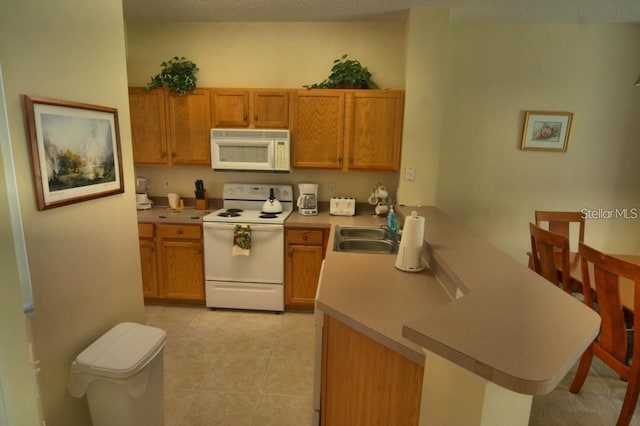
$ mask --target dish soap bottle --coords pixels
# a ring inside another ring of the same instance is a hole
[[[394,209],[393,204],[391,204],[390,207],[387,217],[387,223],[389,228],[393,233],[394,235],[397,234],[398,226],[396,216]]]

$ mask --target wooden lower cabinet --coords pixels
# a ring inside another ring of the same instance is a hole
[[[285,236],[286,244],[285,269],[285,308],[291,310],[303,310],[312,311],[314,307],[315,297],[320,271],[325,254],[328,231],[324,229],[312,228],[306,229],[288,229]]]
[[[158,270],[156,243],[154,239],[155,233],[155,228],[153,224],[147,223],[138,223],[141,268],[142,274],[143,294],[145,298],[150,297],[157,297],[159,293]]]
[[[172,301],[181,302],[204,303],[204,264],[202,234],[201,225],[154,224],[139,223],[141,265],[144,297],[146,301]]]
[[[418,425],[424,368],[412,361],[326,314],[324,318],[322,363],[321,422],[322,426],[347,425],[392,426],[400,425],[407,426]]]

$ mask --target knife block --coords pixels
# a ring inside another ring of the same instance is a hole
[[[204,210],[208,209],[208,201],[207,192],[205,189],[204,194],[204,199],[196,199],[195,201],[196,205],[196,209],[200,210]]]

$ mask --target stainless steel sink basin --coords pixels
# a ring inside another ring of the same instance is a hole
[[[334,248],[335,251],[350,252],[368,253],[375,254],[393,254],[397,252],[397,245],[394,241],[378,239],[364,239],[348,238],[350,239],[339,240]]]
[[[336,230],[334,246],[334,251],[379,254],[392,254],[397,252],[397,242],[393,234],[387,229],[379,227],[351,226],[337,226]]]
[[[364,227],[338,227],[338,235],[342,238],[355,238],[372,239],[379,240],[389,238],[388,234],[386,230],[382,228]]]

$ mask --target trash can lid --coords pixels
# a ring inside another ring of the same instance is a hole
[[[123,379],[133,376],[144,368],[164,347],[166,332],[158,328],[131,322],[124,322],[115,326],[103,335],[78,355],[72,366],[73,372],[78,372],[117,379]]]

